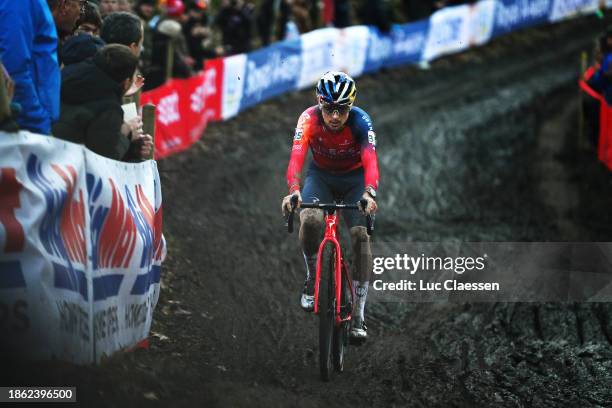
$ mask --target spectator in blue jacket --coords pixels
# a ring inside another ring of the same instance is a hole
[[[51,123],[59,117],[60,95],[60,71],[57,56],[58,39],[53,19],[46,0],[0,0],[0,57],[8,72],[15,83],[15,94],[13,100],[21,106],[21,113],[16,120],[21,128],[37,133],[50,134]]]
[[[588,82],[593,89],[603,95],[608,105],[612,105],[612,27],[610,27],[604,35],[599,40],[598,61],[600,65],[599,69]]]

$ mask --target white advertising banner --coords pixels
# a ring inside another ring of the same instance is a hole
[[[312,85],[324,74],[328,71],[333,70],[335,61],[334,54],[334,46],[340,33],[338,29],[332,28],[326,28],[309,32],[301,35],[301,57],[302,65],[297,88],[302,89]]]
[[[247,54],[239,54],[225,58],[224,59],[223,87],[222,94],[222,119],[225,120],[234,116],[239,112],[243,95],[245,80],[247,61]]]
[[[423,55],[423,60],[431,60],[445,54],[461,51],[468,48],[470,44],[471,34],[470,17],[471,11],[471,7],[467,5],[451,7],[442,9],[434,13],[430,19],[430,25],[428,37]]]
[[[488,42],[492,35],[495,20],[496,0],[484,0],[473,4],[470,8],[470,44],[475,46],[484,44]]]
[[[553,0],[553,3],[549,18],[551,22],[555,22],[571,17],[581,13],[587,13],[594,12],[599,6],[599,0]]]
[[[8,134],[0,132],[0,309],[8,312],[0,315],[1,345],[4,352],[19,353],[29,359],[58,359],[82,364],[94,362],[118,350],[131,347],[148,336],[153,311],[159,294],[160,266],[165,254],[165,245],[161,232],[161,190],[155,162],[151,161],[136,164],[119,162],[99,156],[79,145],[27,132]]]
[[[333,47],[332,55],[333,57],[333,70],[337,70],[345,72],[352,76],[358,76],[362,74],[365,66],[370,34],[370,29],[366,26],[354,26],[340,30]]]

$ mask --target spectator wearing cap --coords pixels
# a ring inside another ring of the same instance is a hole
[[[215,18],[214,24],[221,30],[222,38],[223,50],[226,55],[245,53],[251,50],[253,17],[251,8],[245,4],[243,0],[224,0],[222,6]]]
[[[21,106],[21,111],[16,119],[21,128],[43,134],[49,134],[52,122],[59,117],[60,71],[57,56],[58,37],[51,12],[45,0],[0,0],[0,35],[0,57],[15,85],[15,92],[13,101]]]
[[[87,33],[79,33],[66,41],[63,47],[63,58],[64,68],[61,75],[64,75],[67,71],[68,67],[92,57],[105,45],[104,41],[98,37]]]
[[[190,57],[187,42],[182,29],[183,25],[187,23],[189,19],[188,15],[186,14],[187,8],[182,0],[167,0],[166,7],[166,18],[161,21],[174,21],[182,28],[173,36],[173,42],[176,50],[179,55],[188,66],[192,67],[194,63],[193,59]]]
[[[102,25],[102,21],[98,6],[94,3],[88,0],[85,4],[83,12],[79,18],[76,23],[76,27],[75,34],[86,33],[95,36],[99,36],[101,29]]]
[[[117,160],[133,160],[144,159],[150,156],[152,149],[152,138],[148,135],[143,135],[141,129],[130,129],[123,122],[122,98],[134,81],[138,59],[128,47],[118,44],[104,46],[93,58],[77,64],[76,68],[62,78],[61,106],[62,106],[60,118],[53,126],[53,133],[56,137],[73,142],[83,144],[92,151],[106,157]]]
[[[153,30],[152,49],[151,63],[146,69],[144,73],[147,79],[144,89],[145,91],[163,85],[166,79],[168,45],[171,41],[173,45],[173,61],[171,77],[180,78],[187,78],[191,76],[192,72],[190,66],[193,66],[194,60],[188,55],[186,43],[183,36],[181,23],[178,21],[185,21],[185,7],[182,1],[175,0],[173,1],[168,0],[165,10],[164,15],[159,18]]]

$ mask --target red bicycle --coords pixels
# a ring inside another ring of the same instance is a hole
[[[320,374],[323,381],[329,381],[333,369],[338,372],[344,372],[344,354],[348,345],[350,320],[351,322],[354,292],[348,270],[347,264],[343,257],[337,228],[339,221],[337,210],[358,210],[367,205],[367,200],[362,200],[356,205],[337,203],[330,204],[314,203],[301,203],[301,208],[323,209],[325,216],[325,234],[318,251],[317,263],[314,287],[314,313],[319,316],[319,354]],[[288,216],[286,225],[289,233],[293,233],[293,218],[297,202],[297,197],[292,197],[291,206],[292,210]],[[372,235],[374,218],[368,214],[367,219],[367,229],[368,235]]]

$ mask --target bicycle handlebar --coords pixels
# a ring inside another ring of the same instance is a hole
[[[299,208],[309,208],[327,210],[347,209],[358,210],[367,206],[367,200],[361,199],[358,204],[347,204],[335,203],[331,204],[325,203],[302,203]],[[293,233],[293,218],[298,202],[298,197],[294,195],[291,199],[291,210],[286,219],[286,224],[289,233]],[[374,214],[366,215],[366,227],[368,235],[373,235],[375,217]]]

